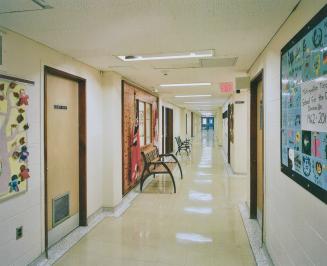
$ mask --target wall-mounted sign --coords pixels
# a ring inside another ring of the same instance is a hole
[[[281,167],[281,171],[324,202],[327,203],[327,5],[283,48],[281,55]]]
[[[224,83],[220,83],[220,91],[223,93],[232,93],[233,91],[233,82],[222,82]]]
[[[54,109],[65,110],[69,109],[68,108],[67,106],[63,105],[54,105]]]

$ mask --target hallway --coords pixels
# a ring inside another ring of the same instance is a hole
[[[194,142],[192,154],[189,159],[185,156],[181,159],[185,178],[177,183],[177,194],[171,194],[172,188],[166,185],[171,183],[152,181],[144,192],[136,198],[129,209],[119,218],[107,218],[103,221],[67,253],[56,265],[105,265],[162,266],[167,265],[178,266],[251,265],[255,265],[253,256],[238,208],[238,203],[245,200],[246,187],[245,180],[227,176],[220,150],[214,139],[213,131],[202,131],[202,139]]]

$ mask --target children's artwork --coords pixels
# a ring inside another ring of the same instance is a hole
[[[4,200],[27,190],[27,181],[30,177],[28,165],[30,152],[28,144],[27,131],[29,129],[28,118],[27,114],[30,102],[28,92],[35,83],[28,81],[1,75],[0,75],[0,200]]]
[[[327,5],[283,48],[281,54],[281,166],[282,172],[290,177],[299,184],[326,203],[327,203]]]

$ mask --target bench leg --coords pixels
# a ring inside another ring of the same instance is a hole
[[[143,168],[143,169],[140,182],[140,190],[142,193],[142,191],[144,180],[145,168]]]
[[[181,179],[183,179],[183,175],[181,166],[180,165],[179,161],[177,161],[178,166],[180,171],[181,177]]]
[[[176,193],[176,186],[174,178],[170,170],[168,168],[168,173],[170,176],[172,180],[174,188],[174,193]]]

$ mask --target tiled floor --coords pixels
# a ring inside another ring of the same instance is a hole
[[[255,263],[238,208],[238,203],[245,200],[246,184],[243,178],[227,176],[219,148],[214,141],[212,132],[204,132],[201,139],[193,144],[193,151],[189,159],[185,156],[181,158],[184,175],[184,180],[177,182],[177,193],[173,195],[169,178],[158,177],[152,181],[142,194],[136,198],[129,209],[119,218],[108,217],[103,221],[58,261],[56,265],[95,265],[168,266],[207,266],[221,265],[225,266],[242,265],[255,265]]]

